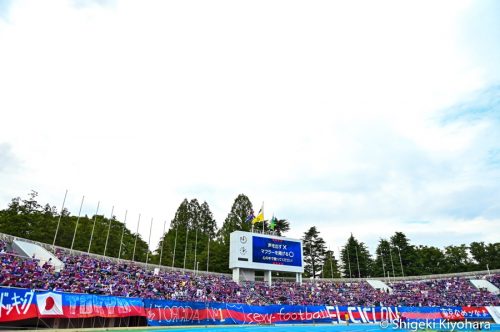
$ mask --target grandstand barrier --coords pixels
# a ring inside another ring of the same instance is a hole
[[[46,327],[59,328],[81,326],[85,327],[118,326],[117,319],[128,318],[123,326],[131,326],[131,322],[136,325],[163,326],[194,325],[272,324],[323,323],[331,324],[362,323],[379,324],[383,321],[392,323],[403,319],[407,321],[421,321],[425,320],[440,321],[483,321],[500,323],[500,307],[396,307],[326,306],[269,305],[261,306],[242,304],[191,302],[118,297],[87,294],[78,294],[47,291],[36,291],[27,289],[0,287],[0,325],[5,325],[11,322],[26,322],[23,326],[33,326],[43,320]],[[103,320],[95,326],[96,318]]]

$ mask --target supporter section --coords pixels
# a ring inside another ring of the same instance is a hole
[[[491,310],[498,310],[500,305],[499,297],[487,291],[476,289],[467,278],[457,277],[428,280],[402,281],[390,283],[391,292],[373,289],[366,281],[342,282],[327,281],[305,282],[301,285],[294,282],[277,281],[272,286],[259,282],[236,284],[228,275],[212,274],[195,274],[184,271],[161,270],[156,275],[152,268],[148,269],[130,262],[91,257],[82,253],[71,255],[69,251],[57,250],[57,257],[66,265],[63,270],[57,271],[49,264],[40,264],[36,259],[17,256],[10,252],[6,243],[0,240],[0,322],[28,319],[86,319],[92,317],[103,317],[107,319],[127,317],[146,318],[149,325],[244,324],[294,323],[341,323],[347,320],[353,323],[372,323],[388,318],[393,319],[402,315],[407,319],[461,319],[468,318],[492,320]],[[494,274],[490,276],[482,276],[498,286],[500,275]]]
[[[4,252],[1,256],[0,286],[5,286],[76,293],[104,295],[199,302],[239,303],[261,305],[280,304],[289,305],[398,306],[500,306],[499,297],[486,290],[477,290],[468,279],[462,277],[415,281],[403,281],[391,283],[392,293],[374,289],[366,281],[356,282],[333,282],[329,281],[305,282],[301,285],[294,282],[276,281],[271,287],[262,282],[243,283],[239,285],[231,280],[229,276],[217,274],[196,274],[180,271],[160,271],[156,276],[152,269],[147,270],[128,261],[119,263],[106,259],[93,258],[87,255],[72,255],[68,252],[57,250],[57,257],[65,263],[65,268],[57,273],[49,264],[39,265],[36,259],[22,258]],[[500,275],[496,274],[487,278],[494,284],[499,285]],[[0,245],[5,251],[6,245],[3,241]]]

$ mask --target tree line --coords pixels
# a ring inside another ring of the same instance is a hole
[[[221,227],[219,229],[207,202],[200,203],[197,199],[183,199],[168,227],[155,250],[151,250],[140,235],[128,229],[125,224],[114,216],[107,218],[101,215],[74,217],[65,209],[59,212],[49,204],[41,205],[37,200],[38,192],[32,191],[25,200],[18,197],[13,198],[6,209],[0,210],[0,232],[28,239],[52,244],[58,223],[59,227],[55,241],[55,245],[81,251],[108,256],[149,263],[189,269],[225,273],[229,273],[229,236],[235,230],[250,231],[253,225],[248,217],[254,215],[253,205],[248,197],[243,194],[237,196]],[[397,232],[388,239],[380,239],[373,258],[366,245],[351,235],[337,253],[327,247],[325,241],[314,225],[302,236],[305,271],[305,277],[327,278],[350,277],[371,277],[421,275],[492,269],[500,269],[500,243],[473,242],[467,245],[448,246],[442,249],[433,246],[413,245],[403,232]],[[273,233],[281,236],[291,229],[289,220],[277,218]],[[269,229],[269,219],[255,225],[259,228]]]

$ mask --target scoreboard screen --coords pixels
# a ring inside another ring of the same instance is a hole
[[[273,238],[254,236],[252,237],[253,244],[253,262],[278,265],[293,266],[300,267],[302,263],[301,247],[300,242],[284,240]]]
[[[288,238],[272,235],[263,234],[239,231],[234,231],[230,236],[229,269],[239,268],[255,270],[304,273],[303,262],[302,241],[299,239]]]

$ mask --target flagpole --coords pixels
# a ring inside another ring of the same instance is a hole
[[[114,206],[112,206],[112,208],[109,222],[108,226],[108,230],[106,239],[104,251],[103,256],[106,256],[107,245],[108,243],[110,231],[112,219],[113,219]]]
[[[348,278],[352,279],[352,276],[351,267],[349,253],[350,245],[347,245],[346,248],[348,259],[349,275],[350,277]]]
[[[197,237],[198,233],[198,227],[196,227],[195,245],[195,249],[194,262],[194,268],[192,268],[196,270],[196,266],[197,250],[197,241],[198,235]]]
[[[381,256],[383,270],[384,278],[386,278],[385,269],[385,264],[383,254],[381,249],[381,251],[380,258]]]
[[[166,218],[164,221],[163,234],[163,238],[161,243],[160,256],[159,263],[159,267],[161,266],[162,260],[163,249],[165,242],[165,232],[166,222]]]
[[[124,232],[126,226],[126,222],[128,210],[126,210],[125,215],[124,222],[122,228],[122,236],[121,236],[119,252],[118,259],[122,258],[121,257],[121,254],[123,242]]]
[[[139,214],[137,225],[137,227],[135,239],[133,253],[132,261],[134,261],[135,257],[136,247],[138,235],[139,226],[140,222],[141,214]]]
[[[392,253],[390,246],[389,244],[389,251],[390,255],[391,263],[393,274],[393,280],[394,282],[395,275],[395,271],[393,262]]]
[[[263,218],[262,222],[263,226],[262,231],[263,235],[265,232],[265,227],[264,212],[264,201],[262,204],[262,214]]]
[[[186,227],[186,233],[185,250],[183,266],[183,268],[184,270],[186,265],[187,251],[187,247],[189,232],[189,227],[188,229],[189,223],[189,221],[188,220]]]
[[[361,278],[360,273],[359,260],[358,256],[358,252],[357,248],[358,246],[355,247],[356,251],[357,266],[358,270],[358,278]]]
[[[122,248],[124,234],[125,226],[122,226],[122,233],[120,241],[119,253],[118,258],[120,261]]]
[[[340,246],[338,246],[339,258],[339,271],[340,273],[340,269],[341,267],[343,271],[344,269],[345,268],[341,259],[341,253]],[[341,275],[340,275],[341,277],[343,276]]]
[[[175,256],[176,248],[177,238],[178,230],[178,226],[177,224],[176,229],[174,244],[173,256],[172,263],[172,269],[174,268]]]
[[[331,259],[330,263],[331,267],[331,271],[332,279],[334,278],[333,269],[333,257],[334,257],[333,255],[333,251],[331,251],[330,254],[331,255],[330,259]]]
[[[210,232],[208,235],[207,255],[207,274],[209,270],[209,266],[210,250]]]
[[[96,211],[94,217],[94,221],[91,234],[88,250],[87,254],[88,253],[90,253],[91,246],[93,238],[94,230],[95,230],[95,226],[97,218],[97,214],[99,209],[100,203],[100,201],[99,200],[97,206]]]
[[[82,207],[83,205],[85,195],[84,197],[83,195],[79,211],[78,216],[75,227],[74,235],[72,241],[71,247],[70,249],[71,253],[73,252],[73,248],[76,236],[77,230],[77,229],[79,222],[81,214]]]
[[[151,237],[153,221],[153,218],[151,218],[150,229],[148,242],[148,246],[146,260],[146,270],[147,270],[149,255],[150,249],[149,251]]]
[[[64,197],[62,206],[60,215],[58,220],[58,224],[57,225],[56,230],[53,241],[53,249],[55,252],[55,244],[58,232],[58,231],[60,224],[62,216],[64,212],[65,201],[67,196],[68,190],[66,189]]]

